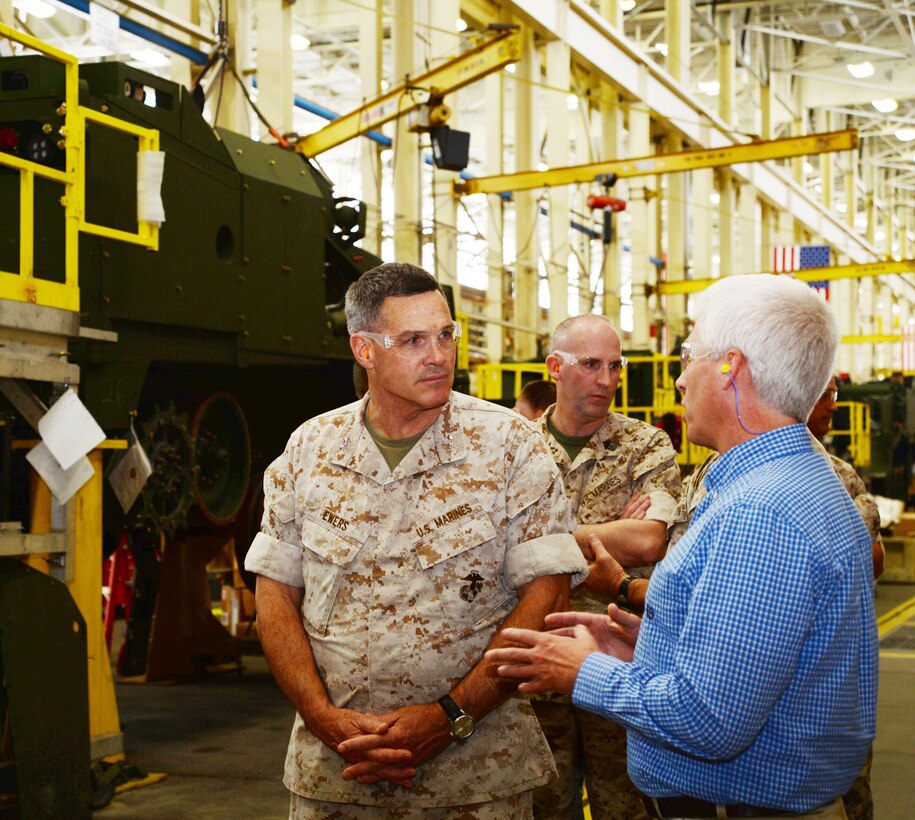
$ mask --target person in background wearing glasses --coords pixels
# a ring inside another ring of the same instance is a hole
[[[588,579],[571,597],[574,609],[604,614],[609,601],[626,598],[618,583],[610,589],[600,571],[603,556],[612,555],[635,576],[644,577],[663,554],[669,517],[675,509],[680,486],[680,473],[672,443],[663,430],[609,410],[627,360],[621,353],[620,337],[604,316],[582,315],[563,320],[555,329],[546,366],[557,387],[557,401],[536,422],[563,477],[566,494],[577,522],[576,539],[590,564]],[[631,820],[643,815],[639,797],[626,772],[626,734],[624,728],[574,706],[567,697],[551,696],[533,701],[535,711],[552,748],[560,779],[534,792],[534,816],[544,818],[582,818],[582,784],[586,785],[593,820],[608,818]],[[642,512],[628,512],[634,499]]]
[[[266,470],[264,523],[247,556],[246,567],[257,574],[258,631],[272,671],[297,711],[283,779],[291,793],[290,817],[400,817],[529,818],[532,789],[555,776],[551,754],[529,705],[481,661],[485,648],[502,645],[498,629],[506,624],[541,629],[545,615],[567,604],[571,581],[583,578],[586,565],[571,533],[573,523],[559,475],[539,434],[514,411],[451,391],[460,325],[454,322],[437,281],[424,270],[408,264],[384,264],[364,274],[347,292],[345,304],[352,353],[368,375],[368,394],[359,401],[305,422],[291,437],[284,453]]]
[[[706,495],[696,508],[686,534],[669,551],[652,576],[641,624],[582,613],[557,613],[546,620],[560,631],[505,630],[504,636],[516,646],[488,652],[503,677],[520,682],[520,692],[572,691],[575,704],[625,725],[629,731],[629,771],[652,817],[700,818],[765,817],[846,818],[841,797],[862,769],[875,732],[878,652],[872,589],[871,538],[854,504],[831,467],[816,448],[804,423],[827,385],[838,350],[839,330],[830,306],[805,284],[786,276],[760,275],[723,277],[698,296],[688,366],[678,378],[690,439],[722,454],[705,475]]]

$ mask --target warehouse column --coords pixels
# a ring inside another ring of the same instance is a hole
[[[199,0],[164,0],[162,7],[164,11],[176,19],[186,21],[199,26]],[[193,81],[192,70],[192,64],[189,60],[177,58],[173,56],[169,70],[169,79],[189,89]],[[201,44],[200,40],[195,37],[188,37],[188,45],[192,48],[208,51],[209,46]],[[156,23],[154,28],[165,33],[169,33],[173,30],[161,23]],[[0,19],[3,19],[3,10],[4,0],[0,0]]]
[[[844,336],[858,334],[856,312],[858,301],[858,280],[852,279],[835,280],[830,283],[830,302],[834,306],[839,324],[840,334]],[[839,354],[836,367],[838,373],[854,373],[854,345],[839,345]]]
[[[829,210],[833,210],[833,176],[835,160],[835,154],[828,152],[818,155],[821,184],[821,193],[820,198],[823,205]],[[833,130],[833,120],[831,112],[817,110],[817,128],[821,133]]]
[[[714,172],[710,169],[698,169],[691,172],[691,268],[693,277],[700,278],[710,277],[713,273],[712,259],[713,241],[713,227],[712,212]]]
[[[804,91],[805,81],[801,78],[795,78],[795,83],[792,104],[792,110],[791,136],[804,136],[807,132],[805,112],[806,108]],[[803,156],[791,158],[792,175],[797,184],[806,189],[804,165],[806,160]],[[800,222],[793,220],[793,233],[792,240],[794,244],[800,244],[804,242],[803,228]]]
[[[603,298],[602,313],[613,323],[616,328],[620,328],[620,300],[621,272],[623,256],[623,244],[620,240],[620,215],[611,215],[613,230],[612,242],[601,245],[603,255],[601,273],[603,284]],[[622,144],[624,128],[623,115],[618,92],[608,83],[601,81],[599,87],[600,91],[601,149],[600,159],[616,159],[624,156]],[[625,180],[619,180],[610,192],[612,196],[625,200],[629,200],[629,189]]]
[[[730,170],[726,168],[716,170],[719,197],[718,216],[720,271],[722,276],[732,275],[737,271],[735,251],[735,217],[737,208],[736,197],[736,188]]]
[[[846,222],[850,228],[855,229],[855,219],[857,208],[857,153],[853,151],[848,151],[843,156],[843,161],[845,164],[844,185],[845,193]]]
[[[657,254],[656,234],[657,226],[655,202],[657,198],[651,198],[648,192],[650,188],[657,185],[657,177],[643,177],[642,181],[644,186],[640,191],[632,190],[632,199],[629,206],[632,214],[631,225],[631,247],[632,263],[631,286],[633,314],[632,347],[645,349],[650,346],[650,320],[646,286],[656,280],[656,269],[649,259]],[[649,108],[643,103],[633,103],[629,108],[629,130],[630,152],[632,156],[645,156],[654,152],[651,140]]]
[[[248,136],[251,132],[250,107],[237,81],[227,68],[220,79],[218,75],[213,75],[208,96],[208,105],[215,125]],[[245,71],[251,63],[250,35],[252,28],[252,7],[249,0],[226,4],[227,27],[230,49],[236,70],[247,86],[251,82],[245,79]]]
[[[539,209],[538,191],[517,191],[515,195],[515,261],[514,268],[515,320],[518,324],[532,328],[539,327],[539,242],[537,233]],[[535,89],[540,80],[539,61],[532,30],[522,26],[521,36],[522,46],[520,62],[516,64],[514,91],[515,170],[528,170],[536,167],[539,160],[540,128],[536,116]],[[515,334],[515,356],[519,361],[538,357],[537,341],[534,333],[520,331]]]
[[[504,331],[500,322],[504,320],[503,296],[506,278],[503,251],[504,221],[504,201],[499,194],[487,194],[487,256],[488,278],[485,316],[493,321],[486,324],[487,361],[500,362],[504,355]],[[504,129],[503,124],[504,90],[503,72],[497,72],[487,76],[484,81],[486,106],[486,175],[498,175],[503,173],[503,158]]]
[[[420,232],[420,201],[418,136],[408,130],[408,118],[403,116],[395,120],[393,171],[394,179],[394,251],[396,261],[421,265]],[[394,0],[392,24],[392,86],[401,83],[415,70],[413,0]]]
[[[547,162],[552,168],[570,164],[570,150],[568,97],[571,83],[570,62],[570,50],[562,31],[561,39],[547,43],[545,50],[547,77],[547,115],[546,142]],[[570,191],[568,184],[549,188],[549,255],[547,269],[550,297],[549,326],[554,327],[568,316],[569,290],[568,264],[569,258]],[[587,271],[581,271],[579,282],[581,288],[581,276],[587,284]],[[560,15],[560,20],[565,21],[565,15]]]
[[[267,120],[281,135],[292,131],[293,109],[293,75],[291,37],[294,28],[293,23],[292,4],[275,0],[254,0],[254,11],[257,23],[258,48],[257,52],[258,106]],[[263,125],[257,120],[261,139],[267,133]]]
[[[361,93],[364,100],[373,99],[381,94],[383,22],[381,0],[367,0],[356,12],[359,20],[359,48]],[[368,251],[380,256],[381,242],[381,183],[382,177],[381,146],[372,139],[359,139],[361,156],[362,199],[366,206],[366,235],[361,244]]]
[[[434,273],[439,282],[452,287],[456,310],[461,311],[459,289],[457,279],[457,228],[458,200],[452,190],[452,181],[458,172],[434,169],[432,175],[434,228],[433,232],[435,267]],[[460,37],[455,30],[456,22],[460,16],[460,0],[427,0],[427,14],[429,21],[430,65],[434,66],[458,53],[460,49]],[[453,93],[448,103],[452,113],[448,123],[451,128],[460,127],[457,117],[459,91]]]
[[[759,211],[756,188],[750,184],[740,185],[739,196],[737,242],[738,252],[735,258],[734,273],[753,273],[768,269],[768,265],[762,266],[762,261],[758,239],[759,233]]]
[[[685,278],[687,260],[689,255],[687,226],[688,212],[687,194],[689,182],[688,175],[682,172],[666,175],[667,217],[667,280],[680,281]],[[689,0],[670,0],[666,5],[666,33],[668,52],[665,63],[667,70],[675,79],[688,86],[690,82],[691,61],[690,52],[691,12]],[[684,295],[667,296],[666,314],[668,331],[674,336],[682,334],[685,328],[686,300]],[[666,151],[679,153],[684,147],[682,139],[672,131],[666,136]]]

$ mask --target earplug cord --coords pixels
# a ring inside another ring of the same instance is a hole
[[[743,430],[749,434],[755,436],[761,435],[763,431],[754,431],[749,429],[744,423],[740,411],[738,389],[736,383],[730,373],[730,366],[726,364],[722,366],[722,371],[729,379],[733,387],[735,396],[735,408],[738,421]]]

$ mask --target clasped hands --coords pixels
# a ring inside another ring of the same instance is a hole
[[[350,764],[343,772],[344,779],[370,785],[385,781],[409,789],[413,787],[413,779],[420,765],[438,754],[452,742],[448,721],[441,707],[436,703],[406,706],[384,715],[378,715],[331,707],[315,719],[313,730],[318,737]]]

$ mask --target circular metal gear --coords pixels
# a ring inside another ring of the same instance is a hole
[[[187,523],[187,513],[194,502],[196,478],[199,471],[196,461],[195,442],[189,431],[187,416],[176,412],[175,405],[171,404],[163,410],[157,406],[153,417],[144,424],[142,443],[152,466],[152,472],[142,492],[143,508],[141,515],[159,530],[171,534]]]

